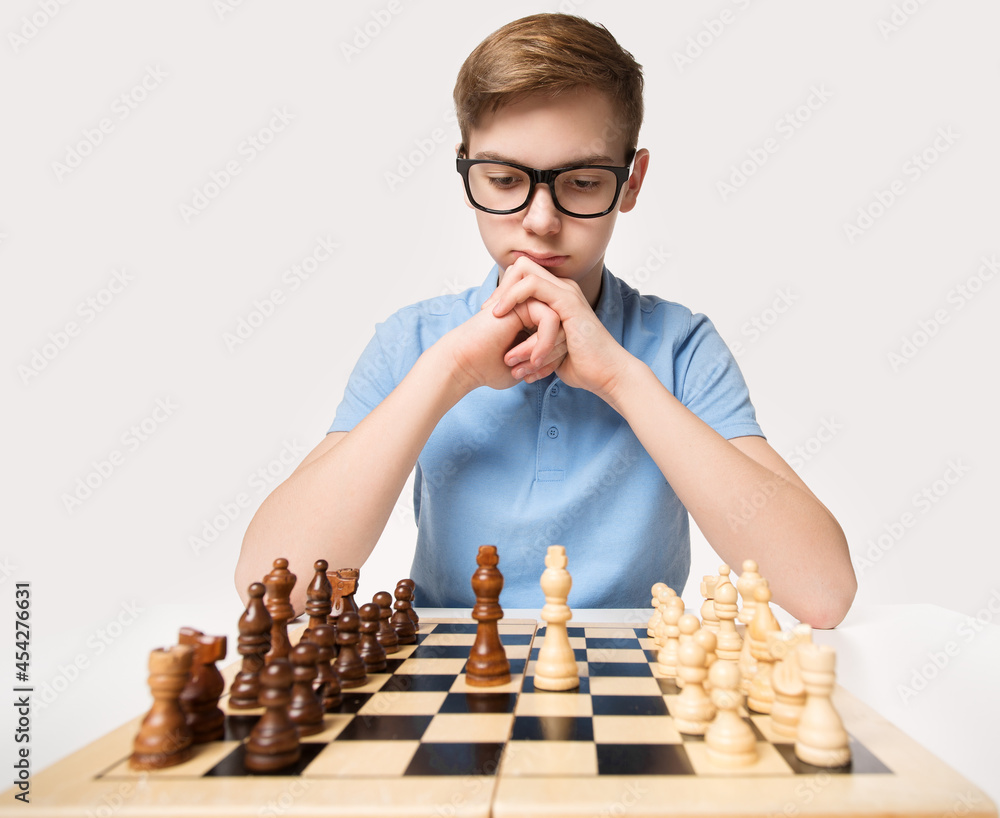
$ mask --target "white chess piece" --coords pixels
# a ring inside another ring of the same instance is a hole
[[[709,758],[716,764],[730,768],[752,765],[758,758],[756,739],[752,729],[737,713],[742,697],[739,691],[740,677],[738,666],[731,662],[723,661],[714,663],[709,673],[712,689],[711,698],[717,709],[717,714],[705,733],[705,742]]]
[[[794,752],[799,759],[815,766],[826,767],[837,767],[845,765],[850,759],[849,739],[839,715],[833,707],[831,697],[835,683],[835,668],[836,654],[831,646],[806,643],[798,647],[798,659],[806,691],[806,702],[799,720]]]
[[[551,545],[548,549],[545,561],[546,569],[541,576],[541,586],[546,597],[546,603],[541,612],[541,617],[546,623],[546,633],[535,666],[534,686],[539,689],[556,691],[572,689],[579,686],[579,671],[568,636],[566,623],[572,618],[572,613],[567,604],[568,594],[573,580],[566,568],[568,562],[563,545]]]
[[[652,594],[651,604],[653,611],[647,626],[647,636],[651,638],[655,638],[655,629],[661,617],[661,608],[658,596],[660,591],[668,587],[665,583],[657,582],[651,587],[651,596]]]
[[[704,735],[715,714],[715,706],[705,691],[703,683],[707,676],[705,650],[692,635],[690,639],[682,643],[678,651],[678,676],[684,681],[684,685],[671,711],[674,718],[674,725],[679,732],[690,735]]]

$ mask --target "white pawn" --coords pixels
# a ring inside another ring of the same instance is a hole
[[[797,757],[807,763],[821,767],[838,767],[846,765],[850,759],[849,739],[839,715],[834,708],[831,699],[835,683],[835,668],[836,654],[830,646],[807,643],[799,646],[798,657],[807,696],[799,721],[794,751]]]
[[[711,668],[718,658],[717,653],[717,640],[715,634],[703,628],[697,631],[694,635],[694,641],[700,645],[705,651],[706,657],[705,666],[707,675],[710,672]],[[707,677],[703,684],[707,693],[711,693],[711,683]]]
[[[652,598],[651,603],[653,611],[647,626],[647,636],[651,638],[655,638],[655,630],[658,622],[660,621],[661,615],[660,605],[658,597],[660,590],[664,589],[668,586],[661,582],[657,582],[652,586],[651,591]]]
[[[534,686],[539,689],[556,691],[573,689],[579,686],[579,671],[568,636],[566,623],[572,618],[572,612],[566,603],[572,582],[571,576],[566,568],[568,562],[563,545],[551,545],[548,549],[545,561],[546,569],[541,576],[541,586],[546,597],[546,603],[541,612],[541,617],[546,623],[546,633],[535,666]]]
[[[707,676],[705,667],[706,652],[693,637],[680,645],[678,652],[678,675],[684,682],[683,688],[674,703],[672,714],[674,718],[674,725],[679,732],[689,735],[704,735],[709,724],[715,715],[715,706],[705,691],[703,683]]]
[[[743,645],[743,640],[736,629],[735,622],[738,614],[737,599],[737,588],[728,580],[728,576],[724,576],[725,581],[718,583],[716,587],[714,603],[717,616],[719,620],[719,631],[717,635],[717,655],[719,659],[738,663]],[[728,575],[728,566],[723,566],[726,570],[726,575]]]
[[[693,641],[694,635],[699,629],[700,623],[696,615],[684,613],[678,621],[679,638],[678,636],[678,656],[681,648],[686,644]],[[679,659],[676,683],[679,688],[683,688],[685,684],[685,679],[679,674]]]
[[[749,624],[752,620],[755,606],[754,595],[754,589],[756,585],[762,578],[758,570],[758,565],[756,561],[747,559],[743,564],[743,572],[737,581],[737,585],[743,604],[738,619],[742,624]]]
[[[708,674],[712,687],[711,699],[719,711],[705,733],[705,742],[709,758],[718,765],[730,768],[752,765],[758,757],[755,735],[751,728],[737,713],[743,695],[739,692],[740,676],[738,667],[731,662],[724,661],[715,663]]]
[[[700,591],[704,599],[703,603],[700,610],[700,614],[702,621],[702,627],[714,633],[718,633],[720,625],[719,620],[716,614],[714,600],[716,587],[719,577],[712,575],[705,575],[700,585]]]
[[[771,680],[775,696],[770,715],[773,732],[780,737],[794,740],[797,734],[797,727],[805,702],[806,694],[798,659],[797,649],[799,645],[811,642],[811,627],[807,624],[799,624],[788,631],[781,631],[768,634],[768,649],[775,661]]]
[[[657,598],[658,607],[660,612],[660,621],[654,626],[654,644],[658,647],[662,647],[665,643],[666,636],[664,630],[663,613],[665,606],[670,600],[678,598],[675,591],[668,586],[665,586],[658,591]]]
[[[756,669],[748,692],[747,707],[757,713],[769,714],[774,701],[774,692],[771,682],[771,676],[774,661],[768,649],[768,634],[780,631],[780,626],[769,606],[771,592],[766,581],[761,581],[755,587],[754,592],[755,608],[754,617],[747,630],[748,640],[752,656],[756,661]]]
[[[663,645],[657,655],[657,668],[665,678],[675,678],[677,674],[677,658],[680,631],[677,624],[684,611],[684,603],[680,597],[674,596],[666,601],[662,610],[662,618],[664,637]]]

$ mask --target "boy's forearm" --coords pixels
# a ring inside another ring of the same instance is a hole
[[[680,403],[643,363],[634,358],[613,394],[605,399],[622,414],[717,553],[739,573],[744,559],[756,559],[774,594],[774,601],[796,617],[817,627],[833,627],[843,618],[853,599],[856,583],[846,540],[837,521],[793,473],[783,477],[742,452]]]
[[[322,558],[330,562],[330,569],[361,566],[374,548],[421,450],[440,419],[468,391],[452,377],[438,345],[426,351],[394,391],[342,440],[310,462],[305,462],[264,500],[246,531],[236,574],[237,588],[245,603],[247,586],[270,571],[274,558],[285,556],[298,579],[291,600],[297,614],[303,610],[315,560]]]

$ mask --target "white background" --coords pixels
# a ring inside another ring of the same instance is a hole
[[[232,578],[243,532],[260,501],[325,434],[353,363],[379,319],[415,300],[478,285],[491,264],[460,194],[451,93],[460,62],[481,39],[505,22],[536,11],[572,10],[606,25],[645,68],[647,115],[640,142],[653,156],[637,210],[622,217],[606,260],[617,276],[710,316],[738,356],[766,435],[840,520],[859,566],[859,603],[934,603],[972,616],[985,608],[1000,584],[996,517],[998,281],[984,261],[1000,255],[997,5],[984,1],[802,3],[785,0],[661,4],[629,2],[263,2],[73,2],[60,6],[15,0],[0,11],[0,140],[0,266],[3,290],[4,522],[0,600],[12,612],[15,581],[32,583],[32,681],[49,701],[34,713],[33,760],[45,764],[146,707],[145,656],[184,625],[233,634],[240,609]],[[361,579],[364,596],[408,574],[415,533],[406,491]],[[295,290],[282,273],[310,255],[321,237],[339,245]],[[718,187],[770,137],[778,149],[728,196]],[[718,562],[696,531],[688,605],[697,605],[697,580]],[[251,314],[276,289],[284,299],[263,322]],[[860,235],[846,235],[861,209],[878,216]],[[904,191],[880,211],[877,196],[897,179]],[[257,324],[247,340],[226,345],[243,320]],[[126,271],[128,286],[106,290],[116,271]],[[240,173],[212,188],[231,162]],[[912,157],[928,151],[918,179]],[[212,196],[193,211],[197,191]]]

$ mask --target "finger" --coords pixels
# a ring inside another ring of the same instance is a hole
[[[561,322],[557,314],[550,309],[544,309],[538,319],[538,325],[536,333],[537,341],[531,355],[531,363],[536,366],[542,364],[555,346],[561,329]]]
[[[499,316],[508,313],[517,303],[523,303],[532,298],[554,307],[556,301],[565,296],[568,291],[563,283],[545,270],[546,278],[537,274],[527,274],[508,287],[496,292],[497,300],[493,307],[494,315]]]
[[[538,367],[528,363],[512,366],[511,374],[513,378],[530,383],[536,381],[553,373],[561,366],[567,355],[567,346],[563,343],[559,343]]]

